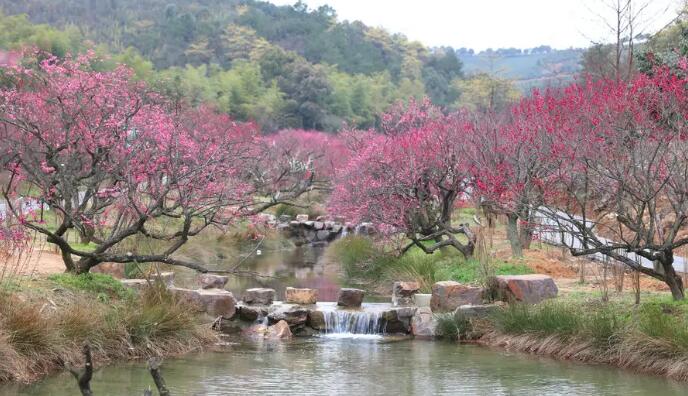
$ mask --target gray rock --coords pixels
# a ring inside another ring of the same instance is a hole
[[[173,287],[169,289],[175,296],[193,307],[200,312],[204,312],[214,317],[221,317],[225,319],[230,319],[236,314],[236,300],[231,292],[219,289],[195,290]]]
[[[360,307],[362,303],[365,293],[362,289],[348,288],[342,288],[339,292],[337,305],[347,307]]]
[[[393,283],[392,300],[392,304],[395,306],[405,306],[414,304],[413,297],[420,290],[420,286],[418,282],[408,282],[398,281]]]
[[[252,288],[245,291],[243,296],[243,300],[246,304],[253,305],[271,305],[275,298],[276,293],[274,289],[266,288]]]
[[[330,238],[330,231],[326,230],[321,230],[316,232],[316,239],[319,241],[328,241]]]
[[[320,221],[317,221],[313,223],[313,228],[316,230],[323,230],[325,226],[324,223]]]
[[[268,322],[271,324],[276,323],[282,320],[286,321],[290,326],[295,326],[302,325],[306,323],[308,319],[308,310],[299,306],[287,305],[286,304],[273,311],[268,314]]]
[[[250,322],[254,322],[260,318],[262,318],[268,315],[268,308],[264,306],[259,306],[239,305],[237,308],[237,313],[240,319],[246,321]]]
[[[431,338],[435,336],[437,324],[432,311],[427,307],[421,307],[423,308],[418,308],[411,321],[411,333],[418,338]]]
[[[197,279],[199,284],[202,289],[223,289],[227,283],[229,278],[226,276],[211,274],[200,274]]]
[[[411,331],[411,320],[414,314],[410,312],[415,312],[415,308],[412,310],[405,310],[393,309],[383,312],[382,317],[384,320],[384,328],[386,333],[409,334]]]
[[[317,330],[325,330],[327,326],[325,320],[324,314],[322,311],[314,310],[309,310],[307,317],[307,326]]]
[[[236,300],[231,292],[219,289],[205,289],[197,291],[200,297],[200,300],[205,312],[215,317],[220,316],[226,319],[230,319],[235,315],[236,309]]]

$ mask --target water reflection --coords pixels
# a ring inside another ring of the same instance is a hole
[[[496,351],[481,347],[393,338],[373,339],[342,339],[312,338],[283,343],[266,342],[234,345],[224,352],[198,354],[164,362],[163,372],[174,395],[254,395],[264,394],[335,395],[370,394],[381,395],[618,395],[684,395],[688,390],[687,385],[602,366],[588,366]],[[152,382],[142,362],[104,368],[97,372],[93,381],[94,395],[138,395]],[[66,373],[29,387],[0,387],[0,393],[11,396],[28,395],[71,395],[76,390],[74,380]]]
[[[257,278],[231,276],[226,288],[240,297],[245,289],[256,287],[266,287],[276,289],[279,300],[283,298],[286,286],[296,287],[315,288],[319,290],[319,301],[336,301],[338,291],[341,286],[339,282],[339,266],[329,260],[325,252],[326,247],[305,245],[291,249],[263,250],[260,256],[253,255],[242,264],[242,269],[253,271],[265,276]],[[195,274],[190,271],[178,271],[176,283],[180,286],[189,287],[195,287]],[[236,263],[229,259],[224,263],[217,265],[218,269],[229,269]]]

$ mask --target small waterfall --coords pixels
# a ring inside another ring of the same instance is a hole
[[[323,311],[326,328],[325,334],[347,334],[370,335],[377,335],[383,333],[382,324],[382,312],[376,312],[354,311],[338,310]]]

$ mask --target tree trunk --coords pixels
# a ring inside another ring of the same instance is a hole
[[[76,272],[76,267],[74,261],[70,252],[65,249],[61,248],[60,249],[61,256],[65,265],[67,272]]]
[[[667,257],[661,260],[659,260],[665,275],[665,282],[669,287],[671,291],[674,300],[683,300],[685,296],[684,295],[684,288],[683,283],[681,278],[675,271],[673,265],[673,254],[666,254]]]
[[[81,274],[88,273],[92,267],[93,267],[99,264],[100,262],[90,258],[82,258],[77,262],[75,263],[73,272],[76,274]]]
[[[518,230],[518,216],[514,214],[510,214],[506,217],[508,218],[507,227],[507,237],[510,243],[513,257],[523,257],[523,249],[520,238]]]
[[[531,222],[531,214],[529,210],[526,209],[519,211],[519,217],[522,221],[519,230],[519,236],[522,248],[525,249],[530,249],[531,243],[533,239],[534,231],[533,226]]]

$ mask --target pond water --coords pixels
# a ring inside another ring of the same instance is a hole
[[[513,354],[478,346],[383,337],[318,337],[282,343],[243,343],[229,346],[226,351],[202,353],[164,361],[162,372],[173,395],[252,395],[275,394],[322,395],[632,395],[685,395],[688,391],[687,385],[603,366],[589,366],[518,354]],[[143,362],[104,367],[93,376],[92,387],[95,395],[141,395],[143,390],[154,386]],[[73,395],[77,393],[76,383],[71,375],[64,373],[28,387],[13,386],[0,388],[0,394],[11,396],[26,395]]]
[[[338,292],[341,286],[340,279],[339,266],[329,261],[325,253],[326,247],[306,245],[291,249],[262,249],[260,255],[251,254],[241,265],[242,270],[252,271],[263,276],[259,277],[244,277],[230,276],[226,289],[232,291],[239,299],[243,294],[244,290],[255,287],[264,287],[276,289],[278,299],[284,298],[284,290],[287,286],[319,289],[319,301],[336,301]],[[184,287],[195,287],[195,273],[191,271],[182,271],[175,269],[177,273],[175,284]],[[229,258],[216,264],[212,269],[229,269],[236,265],[237,259]]]

